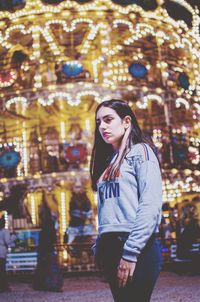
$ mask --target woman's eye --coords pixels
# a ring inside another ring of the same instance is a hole
[[[109,118],[105,119],[106,124],[107,123],[110,123],[112,120],[112,118]]]

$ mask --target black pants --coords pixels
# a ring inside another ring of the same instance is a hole
[[[155,234],[151,236],[145,247],[138,258],[132,281],[129,281],[124,288],[118,288],[117,272],[117,268],[119,264],[123,251],[123,246],[128,237],[129,233],[120,233],[109,233],[103,234],[100,238],[97,243],[96,252],[95,256],[97,264],[103,271],[106,278],[109,283],[112,294],[115,302],[149,302],[152,292],[161,269],[162,259],[159,243],[156,238]]]
[[[8,284],[6,274],[6,258],[0,258],[0,291],[3,291],[8,289]]]

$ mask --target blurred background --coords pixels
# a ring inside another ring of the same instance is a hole
[[[91,250],[91,246],[96,237],[97,231],[96,195],[90,189],[89,165],[94,129],[94,111],[99,102],[112,98],[118,98],[126,100],[132,108],[146,135],[152,137],[157,149],[162,168],[163,182],[163,213],[160,231],[161,247],[165,265],[174,263],[179,270],[179,264],[184,263],[186,271],[191,266],[199,273],[200,235],[200,91],[200,19],[199,14],[200,4],[198,0],[149,0],[145,1],[129,0],[82,0],[78,1],[46,0],[0,0],[0,188],[0,215],[6,217],[6,228],[17,233],[16,245],[10,251],[7,270],[13,271],[34,270],[44,209],[49,208],[56,233],[56,249],[62,269],[68,272],[96,270]],[[12,260],[20,257],[28,259],[30,252],[35,261],[26,261],[26,265],[17,263]]]

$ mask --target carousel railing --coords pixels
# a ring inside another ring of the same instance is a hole
[[[97,271],[97,268],[95,264],[94,257],[94,256],[91,249],[92,245],[93,244],[85,243],[72,243],[68,244],[56,245],[56,250],[59,260],[59,262],[64,272],[92,272]]]
[[[37,252],[25,252],[21,253],[17,252],[19,253],[8,253],[6,260],[6,271],[11,272],[33,272],[35,269],[37,265]]]
[[[183,250],[179,245],[179,254],[178,251],[178,244],[176,239],[169,238],[169,239],[160,240],[161,244],[161,250],[163,258],[163,270],[167,268],[168,270],[173,271],[177,273],[188,273],[188,272],[200,274],[200,243],[199,241],[193,242],[185,255],[186,256],[180,255],[179,255],[181,251],[183,254]]]
[[[55,252],[57,255],[60,266],[64,272],[94,272],[98,270],[95,264],[93,253],[91,248],[93,244],[89,243],[72,243],[68,244],[57,244],[55,247]],[[177,256],[177,243],[176,239],[169,238],[171,239],[160,240],[161,244],[161,251],[163,258],[163,271],[167,265],[169,270],[182,271],[189,271],[195,267],[196,270],[198,270],[200,257],[200,242],[194,242],[189,250],[191,257],[187,259],[179,259]],[[13,272],[17,273],[22,272],[34,272],[37,265],[37,260],[38,252],[25,252],[21,253],[8,253],[7,257],[6,266],[6,270],[9,272]]]

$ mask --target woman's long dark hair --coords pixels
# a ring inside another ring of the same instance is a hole
[[[105,101],[98,105],[96,109],[95,116],[95,121],[97,113],[101,107],[108,107],[114,110],[118,114],[121,119],[125,118],[127,116],[131,116],[131,127],[129,131],[128,135],[123,144],[121,144],[119,152],[117,157],[112,164],[107,176],[107,180],[114,179],[116,175],[117,171],[118,171],[125,156],[133,144],[142,143],[147,143],[152,149],[155,153],[155,147],[152,141],[146,137],[144,135],[141,130],[139,126],[136,118],[132,110],[126,102],[121,100],[112,99],[112,100]],[[111,156],[113,153],[113,148],[111,144],[107,144],[103,139],[99,131],[99,128],[96,122],[94,140],[94,144],[91,157],[90,168],[90,172],[93,190],[96,191],[97,189],[97,182],[99,178],[104,171],[108,167],[110,160]]]

